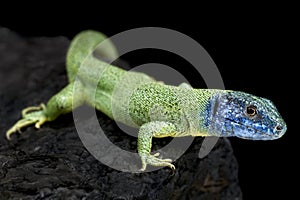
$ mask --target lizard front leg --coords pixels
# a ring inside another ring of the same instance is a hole
[[[172,160],[170,159],[161,159],[156,157],[160,154],[157,153],[153,155],[150,154],[152,145],[152,137],[159,137],[157,138],[172,136],[176,135],[177,130],[174,124],[168,122],[158,121],[152,121],[154,122],[149,122],[142,125],[139,130],[138,137],[138,152],[141,158],[142,164],[141,172],[142,170],[143,172],[146,168],[147,164],[154,166],[168,166],[174,171],[175,167],[172,163],[171,165]]]
[[[73,108],[78,106],[82,104],[84,100],[83,92],[80,92],[83,98],[76,98],[82,100],[77,101],[73,107],[73,83],[71,83],[68,85],[58,93],[51,98],[46,105],[42,104],[39,106],[34,106],[23,109],[22,114],[22,119],[16,122],[6,133],[6,138],[10,141],[10,136],[14,133],[18,131],[22,128],[34,124],[36,128],[40,128],[41,125],[48,121],[52,121],[56,119],[59,115],[64,114],[70,112]],[[79,85],[78,87],[83,87]]]

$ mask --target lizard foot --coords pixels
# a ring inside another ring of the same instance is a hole
[[[145,154],[141,155],[142,165],[142,169],[141,167],[140,171],[145,171],[147,164],[154,166],[167,166],[171,168],[173,172],[175,169],[175,167],[172,163],[171,165],[172,160],[170,159],[163,159],[157,158],[159,155],[159,153],[155,153],[154,155],[149,154]]]
[[[42,105],[34,107],[29,107],[25,109],[22,110],[22,119],[16,122],[6,133],[6,138],[9,140],[11,140],[10,136],[14,133],[17,132],[21,133],[21,128],[34,124],[36,128],[40,128],[41,125],[47,121],[47,117],[45,116],[44,112],[46,108],[44,104],[40,104]]]

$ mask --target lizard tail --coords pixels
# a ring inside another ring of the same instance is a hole
[[[102,33],[90,30],[88,30],[80,33],[75,36],[71,43],[67,54],[66,61],[66,66],[68,74],[68,78],[70,82],[73,82],[77,73],[78,69],[81,65],[85,58],[92,53],[96,53],[100,57],[109,61],[112,61],[118,58],[118,53],[114,45],[111,40],[107,39],[107,37]],[[98,46],[98,45],[105,40],[107,40],[102,45]]]

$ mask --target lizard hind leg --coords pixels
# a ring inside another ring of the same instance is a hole
[[[40,127],[43,123],[47,121],[47,119],[44,113],[45,107],[44,103],[39,106],[33,107],[29,107],[23,110],[22,111],[22,119],[16,122],[6,133],[6,137],[9,141],[11,139],[10,136],[15,132],[21,132],[21,128],[26,127],[30,125],[35,124],[36,129],[37,128],[41,128]]]
[[[81,85],[77,85],[78,92],[78,96],[76,102],[73,101],[73,95],[74,83],[70,83],[58,93],[51,98],[46,105],[42,104],[39,106],[33,106],[26,108],[22,110],[22,119],[16,122],[6,133],[6,137],[9,141],[11,135],[15,132],[20,132],[21,128],[23,128],[35,124],[35,128],[40,128],[41,125],[48,121],[52,121],[56,119],[59,115],[64,114],[70,112],[75,108],[81,105],[85,100],[83,89]]]

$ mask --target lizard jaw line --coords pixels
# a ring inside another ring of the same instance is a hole
[[[237,122],[228,118],[225,119],[236,125],[240,125],[239,126],[248,128],[252,129],[256,132],[260,134],[261,134],[262,138],[267,137],[269,141],[270,140],[279,138],[283,135],[278,134],[277,136],[277,134],[275,135],[269,134],[265,132],[258,130],[250,126],[245,125]],[[252,137],[251,139],[253,139]],[[277,137],[274,137],[275,136]]]

